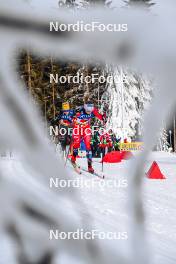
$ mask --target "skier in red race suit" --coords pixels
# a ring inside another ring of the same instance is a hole
[[[100,137],[100,142],[99,146],[101,150],[103,157],[105,156],[106,152],[106,147],[109,153],[112,149],[113,145],[113,143],[111,137],[111,133],[107,132],[105,133],[103,133]]]
[[[105,115],[101,115],[98,111],[94,106],[92,102],[88,100],[84,105],[83,107],[76,111],[76,114],[73,122],[74,124],[73,129],[72,144],[73,152],[72,156],[71,161],[75,166],[76,161],[76,157],[78,154],[78,150],[80,146],[81,138],[84,141],[86,149],[86,154],[88,165],[88,170],[90,173],[94,173],[94,169],[92,167],[92,160],[91,141],[91,122],[92,118],[97,117],[98,119],[103,121]]]

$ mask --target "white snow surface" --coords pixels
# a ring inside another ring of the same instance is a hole
[[[176,156],[173,154],[161,152],[152,152],[146,163],[146,172],[154,160],[157,162],[162,172],[166,177],[166,180],[153,180],[145,178],[143,182],[143,191],[144,209],[146,213],[146,221],[147,235],[153,256],[152,259],[152,263],[157,264],[174,264],[176,261],[176,253],[175,249],[176,237],[176,225],[175,221],[176,211],[176,207],[175,203],[176,197]],[[105,180],[102,180],[85,172],[84,174],[80,175],[74,172],[69,163],[67,163],[67,171],[74,180],[77,179],[94,184],[92,188],[83,187],[77,188],[80,197],[85,205],[83,209],[83,216],[86,222],[87,209],[92,218],[92,229],[98,229],[99,231],[110,232],[128,232],[128,216],[127,195],[128,189],[124,183],[124,182],[128,182],[127,169],[129,164],[129,160],[120,163],[112,164],[104,163],[104,168]],[[19,157],[15,157],[11,158],[0,158],[0,164],[11,178],[12,182],[15,180],[14,175],[18,175],[18,179],[22,181],[25,173],[25,177],[29,177],[29,172],[25,171]],[[119,240],[105,241],[114,249],[120,248],[122,255],[128,254],[129,248],[129,241],[128,240]],[[94,159],[94,167],[97,172],[101,172],[101,165],[99,159]],[[78,163],[82,166],[86,167],[86,159],[78,159]],[[118,187],[108,187],[107,185],[110,181],[114,183],[115,182]],[[2,254],[0,254],[0,264],[3,258]],[[67,263],[72,263],[73,259],[71,262],[67,259]],[[8,239],[6,238],[3,243]]]

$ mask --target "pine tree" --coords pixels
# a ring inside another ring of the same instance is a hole
[[[152,85],[150,81],[145,77],[141,75],[135,73],[127,69],[117,67],[112,69],[111,68],[111,73],[114,79],[113,83],[108,85],[109,101],[109,116],[107,126],[111,128],[115,129],[118,135],[123,138],[129,137],[134,139],[137,138],[141,135],[142,119],[143,113],[151,99],[151,93]]]
[[[30,94],[33,98],[35,103],[38,105],[46,120],[49,121],[55,118],[58,114],[61,108],[61,103],[66,100],[69,100],[73,108],[83,105],[84,97],[85,92],[89,92],[91,100],[98,106],[99,100],[104,92],[104,84],[99,84],[97,79],[94,83],[87,84],[86,82],[76,84],[72,82],[60,83],[50,82],[50,74],[58,74],[58,76],[74,76],[78,73],[83,75],[84,77],[88,75],[97,74],[98,77],[102,74],[103,68],[98,65],[83,65],[77,64],[73,62],[66,63],[54,61],[52,58],[37,58],[33,56],[28,52],[22,52],[22,53],[19,59],[19,70],[21,78],[23,79]]]
[[[168,152],[170,148],[170,144],[168,142],[168,134],[165,127],[161,130],[161,131],[158,141],[157,145],[156,147],[157,151],[163,151]]]

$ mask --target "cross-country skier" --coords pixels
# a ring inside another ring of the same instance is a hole
[[[63,103],[62,104],[62,110],[59,116],[58,115],[59,129],[59,139],[63,152],[65,152],[66,148],[66,146],[70,144],[71,138],[71,129],[74,115],[74,111],[70,109],[70,105],[69,102],[65,102]]]
[[[100,142],[100,138],[99,127],[97,127],[99,126],[95,127],[94,132],[91,139],[91,146],[92,152],[92,156],[95,157],[99,158],[101,153],[101,151],[99,147]]]
[[[112,149],[112,145],[113,146],[111,137],[110,133],[106,132],[104,132],[100,137],[100,143],[99,147],[100,147],[102,153],[102,157],[104,157],[106,153],[106,149],[109,153]]]
[[[107,151],[109,152],[113,150],[117,151],[121,150],[120,149],[119,145],[121,138],[117,138],[116,134],[114,133],[112,129],[111,129],[107,132],[110,134],[112,143],[112,148],[109,150]]]
[[[94,170],[92,166],[92,160],[91,141],[91,136],[92,138],[91,131],[91,122],[92,118],[96,117],[101,120],[103,120],[104,116],[98,112],[99,111],[95,108],[93,102],[88,99],[84,101],[84,106],[77,110],[75,116],[74,120],[73,133],[72,140],[73,140],[72,144],[73,152],[71,160],[72,163],[75,167],[76,159],[76,158],[78,154],[78,150],[80,146],[81,138],[84,141],[86,149],[86,154],[88,165],[88,170],[90,173],[94,173]]]

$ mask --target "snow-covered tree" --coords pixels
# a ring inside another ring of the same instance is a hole
[[[164,127],[161,132],[158,140],[157,147],[156,146],[157,151],[163,151],[168,152],[170,148],[170,145],[168,141],[168,134],[166,128]]]
[[[112,128],[121,138],[126,138],[130,137],[131,138],[138,137],[141,135],[142,117],[144,111],[151,99],[151,84],[149,80],[145,77],[141,75],[138,75],[128,69],[117,68],[113,68],[111,72],[113,76],[113,82],[109,84],[108,89],[109,95],[109,116],[107,126]]]

